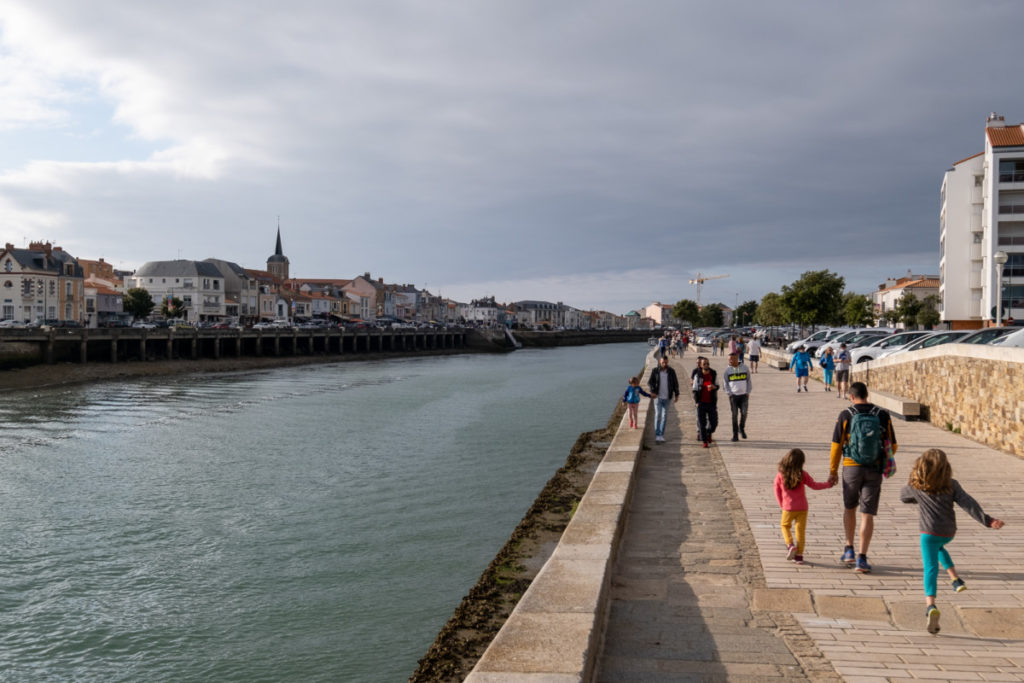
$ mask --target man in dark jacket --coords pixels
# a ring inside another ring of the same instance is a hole
[[[655,400],[655,440],[659,443],[664,442],[664,433],[667,420],[667,410],[669,400],[678,401],[680,393],[679,384],[675,371],[669,365],[668,358],[663,356],[659,360],[659,366],[653,369],[649,379],[649,389]]]
[[[693,375],[693,383],[692,387],[694,399],[697,409],[698,431],[699,438],[703,443],[704,448],[708,448],[713,440],[712,436],[718,425],[717,402],[717,392],[719,388],[717,381],[717,372],[711,368],[709,360],[705,358],[701,360],[700,372]]]

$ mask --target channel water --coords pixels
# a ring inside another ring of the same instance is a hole
[[[350,362],[232,374],[134,380],[3,394],[0,407],[0,678],[31,681],[401,681],[407,678],[463,595],[467,593],[544,485],[564,460],[579,433],[604,426],[630,376],[640,370],[647,345],[633,343],[522,351],[504,355],[467,355]]]

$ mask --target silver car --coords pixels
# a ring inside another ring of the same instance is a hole
[[[879,358],[884,351],[898,348],[911,343],[925,336],[930,335],[931,331],[908,331],[893,334],[882,338],[867,346],[858,348],[851,352],[851,362],[856,363],[866,362]]]
[[[887,350],[880,354],[880,358],[891,357],[891,356],[944,344],[955,342],[969,334],[969,331],[941,331],[939,332],[934,332],[916,341],[899,348]]]

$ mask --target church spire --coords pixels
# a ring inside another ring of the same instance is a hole
[[[278,215],[277,236],[275,254],[277,256],[283,256],[283,252],[281,240],[280,229],[280,219]]]

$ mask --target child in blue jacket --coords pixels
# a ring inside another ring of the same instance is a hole
[[[636,428],[638,420],[638,405],[640,401],[640,396],[652,397],[652,396],[641,388],[639,378],[635,376],[629,379],[629,383],[623,395],[623,402],[627,404],[627,409],[631,428]]]

